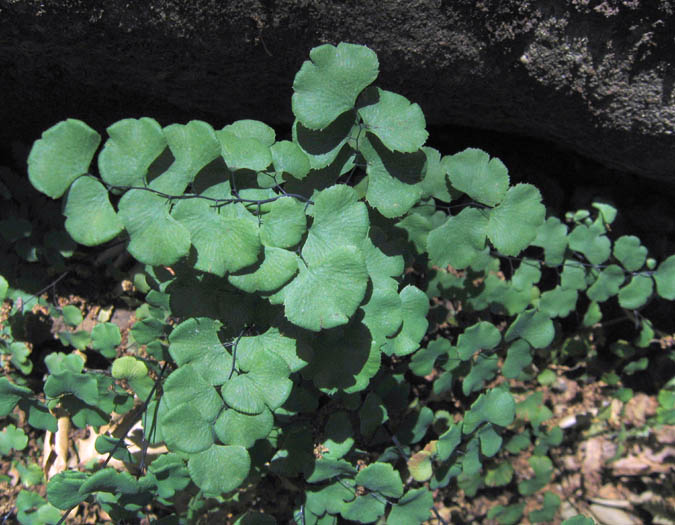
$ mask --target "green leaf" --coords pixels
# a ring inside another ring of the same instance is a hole
[[[158,319],[148,317],[134,324],[131,330],[131,334],[135,342],[139,344],[149,344],[162,336],[166,325]]]
[[[313,130],[306,127],[296,120],[292,129],[293,142],[297,144],[308,157],[311,169],[317,170],[326,168],[339,161],[338,156],[345,151],[343,148],[347,142],[355,126],[355,112],[350,111],[343,114],[328,126],[320,130]],[[333,176],[331,183],[335,180]],[[310,175],[317,176],[310,172]]]
[[[651,296],[653,292],[654,285],[651,276],[647,275],[634,275],[630,283],[620,289],[618,294],[618,298],[620,306],[631,310],[637,309],[645,305]]]
[[[611,247],[611,242],[607,237],[584,225],[577,225],[568,237],[569,247],[573,250],[580,252],[587,258],[589,262],[596,265],[604,263],[609,258]]]
[[[306,127],[312,129],[324,129],[343,113],[353,107],[360,92],[375,80],[379,71],[379,65],[376,54],[365,46],[346,43],[340,43],[337,47],[327,44],[313,48],[310,52],[310,61],[305,61],[296,75],[293,83],[292,110],[298,120]]]
[[[627,271],[637,271],[642,268],[646,260],[647,254],[647,249],[641,245],[639,238],[629,235],[625,235],[618,238],[614,243],[613,254],[619,261]]]
[[[335,247],[350,246],[361,248],[368,233],[369,223],[367,207],[358,200],[358,196],[354,189],[346,185],[335,185],[320,192],[315,198],[315,203],[313,207],[313,221],[302,250],[302,257],[308,265],[324,259],[324,257],[332,253]]]
[[[109,136],[98,158],[99,171],[103,180],[110,185],[123,187],[136,186],[143,186],[150,166],[166,148],[166,139],[159,124],[154,119],[145,117],[140,119],[127,119],[121,120],[110,126],[106,130]]]
[[[491,159],[487,153],[479,149],[470,148],[444,159],[443,164],[451,183],[454,188],[466,194],[474,200],[489,206],[495,206],[503,200],[509,187],[509,179],[508,170],[500,160],[496,158]]]
[[[323,457],[330,459],[340,459],[351,450],[355,442],[353,430],[348,413],[344,411],[340,411],[330,415],[324,428],[325,440],[322,445],[327,450],[323,453]]]
[[[199,403],[181,403],[161,416],[161,433],[169,450],[193,454],[206,450],[214,443],[212,423],[201,415]]]
[[[200,375],[195,366],[189,365],[183,365],[170,374],[163,386],[164,394],[163,398],[169,408],[173,408],[186,403],[192,403],[198,410],[202,418],[213,423],[224,404],[215,388]]]
[[[138,481],[128,472],[119,472],[112,467],[108,467],[100,470],[91,475],[79,488],[80,495],[84,496],[96,492],[106,492],[114,494],[136,494],[139,490]]]
[[[358,147],[366,161],[367,165],[366,171],[368,175],[366,198],[369,205],[377,209],[384,217],[391,218],[400,217],[409,211],[419,200],[422,194],[422,187],[421,183],[427,156],[420,149],[412,153],[391,152],[375,135],[368,134],[359,139]]]
[[[113,377],[117,379],[124,379],[131,380],[148,376],[148,370],[146,365],[140,360],[132,356],[123,356],[114,360],[111,371]]]
[[[81,323],[83,319],[82,313],[78,307],[74,305],[67,305],[62,308],[62,313],[65,323],[70,326],[75,327]]]
[[[65,346],[72,346],[79,350],[84,351],[90,343],[90,333],[85,330],[81,330],[74,332],[59,332],[58,336],[61,342]]]
[[[207,450],[191,456],[188,461],[188,470],[192,479],[198,487],[207,493],[217,494],[230,492],[239,487],[247,476],[250,468],[250,458],[245,448],[238,446],[224,446],[214,445]]]
[[[533,494],[545,486],[549,482],[553,469],[552,461],[546,456],[531,456],[528,461],[535,474],[534,478],[518,483],[518,489],[521,495],[528,496]]]
[[[46,405],[34,399],[22,399],[19,403],[20,408],[28,415],[28,424],[34,428],[56,432],[57,430],[57,420],[49,411]],[[3,378],[0,378],[0,414],[2,413],[3,403],[7,401],[12,402],[12,395],[8,396],[3,388]]]
[[[273,411],[278,408],[287,400],[293,383],[288,378],[290,371],[289,367],[285,360],[271,350],[258,350],[254,344],[238,348],[237,355],[237,364],[241,374],[232,378],[224,384],[221,392],[226,403],[237,410],[250,414],[260,413],[266,405]]]
[[[427,239],[427,248],[432,264],[441,267],[451,266],[456,269],[463,269],[470,265],[484,249],[488,225],[488,220],[484,213],[477,209],[466,207],[459,214],[449,217],[445,223],[429,232]]]
[[[529,429],[525,429],[524,432],[515,435],[506,443],[505,448],[510,453],[515,455],[529,447],[531,443],[531,438]]]
[[[587,310],[582,321],[583,325],[587,327],[592,326],[601,321],[602,317],[602,312],[598,303],[596,302],[591,302],[589,305]]]
[[[96,405],[99,397],[97,380],[92,375],[81,373],[85,361],[77,354],[66,355],[62,353],[52,353],[45,358],[45,363],[51,372],[44,385],[44,394],[51,398],[55,398],[67,393],[71,393],[86,403]]]
[[[399,333],[393,338],[388,340],[382,347],[382,351],[387,355],[405,356],[410,354],[419,348],[422,339],[426,333],[429,324],[426,317],[429,310],[429,300],[424,292],[412,285],[408,285],[400,292],[401,308],[403,323]]]
[[[530,309],[519,314],[507,330],[505,336],[505,341],[509,342],[518,338],[522,338],[535,348],[544,348],[552,342],[555,334],[555,330],[552,321],[545,312]]]
[[[486,421],[495,425],[504,427],[510,425],[513,421],[515,417],[515,402],[510,393],[500,389],[492,389],[485,394],[481,394],[478,398],[471,406],[470,411],[465,414],[463,426],[464,435],[472,432],[482,423]]]
[[[586,268],[579,262],[571,260],[565,260],[563,267],[563,270],[561,278],[561,287],[566,289],[585,290],[587,286],[586,279]]]
[[[363,93],[360,100],[358,112],[363,120],[367,131],[376,135],[389,150],[408,153],[412,153],[420,149],[428,137],[424,115],[418,104],[413,104],[404,96],[372,86]]]
[[[305,178],[309,172],[311,167],[309,158],[298,144],[290,141],[280,141],[272,145],[270,149],[275,170],[278,174],[287,173],[296,179],[301,180]]]
[[[167,170],[158,177],[153,180],[150,186],[155,190],[174,195],[181,195],[193,180],[199,171],[221,155],[221,146],[212,127],[208,123],[197,120],[193,120],[184,125],[174,124],[164,127],[163,132],[170,150],[175,160]]]
[[[617,265],[612,264],[603,269],[597,278],[595,282],[591,285],[587,291],[587,295],[593,302],[603,302],[615,295],[619,292],[619,288],[625,279],[625,275],[623,269]]]
[[[362,523],[370,523],[374,522],[385,513],[385,501],[380,498],[376,498],[374,494],[367,494],[362,496],[358,496],[355,500],[345,505],[345,509],[341,512],[341,516],[347,520],[356,521]]]
[[[99,181],[90,177],[80,177],[70,186],[65,205],[64,213],[66,217],[65,228],[75,241],[86,246],[95,246],[106,242],[117,236],[123,230],[123,224],[110,203],[107,191]]]
[[[439,437],[436,447],[436,453],[440,461],[446,461],[452,454],[456,448],[461,443],[462,429],[461,424],[452,424],[448,430]]]
[[[417,452],[411,456],[407,463],[408,469],[414,480],[418,482],[424,482],[429,480],[433,476],[432,453],[426,448]]]
[[[492,457],[500,450],[503,440],[501,436],[496,433],[492,425],[488,424],[479,430],[478,436],[480,441],[481,453],[487,457]]]
[[[299,275],[283,289],[285,310],[285,315],[293,324],[312,331],[317,331],[346,324],[359,306],[366,292],[368,276],[363,254],[360,250],[352,246],[336,246],[320,260],[312,255],[312,265],[306,266],[302,261],[298,261]]]
[[[291,197],[286,197],[274,201],[269,207],[269,212],[265,214],[261,217],[260,235],[260,240],[264,246],[283,248],[290,248],[298,244],[307,230],[307,222],[305,212],[305,205],[296,199]]]
[[[390,464],[377,462],[370,465],[359,471],[355,479],[356,484],[364,487],[372,491],[377,492],[386,497],[399,498],[403,493],[403,484],[398,473],[393,468]]]
[[[266,146],[271,146],[275,141],[276,134],[273,128],[266,124],[260,121],[249,119],[242,119],[224,127],[223,130],[240,138],[250,138],[255,139]]]
[[[151,265],[172,265],[188,253],[190,246],[190,232],[169,214],[169,205],[166,199],[143,190],[130,190],[121,199],[119,203],[119,215],[129,234],[130,240],[128,251],[140,262]]]
[[[57,474],[50,479],[47,485],[47,498],[49,502],[57,508],[63,510],[67,510],[77,505],[86,499],[88,495],[79,493],[79,489],[88,478],[86,473],[73,470],[67,470]]]
[[[0,433],[0,455],[6,455],[10,454],[11,450],[21,451],[27,446],[28,438],[22,429],[18,429],[12,424],[8,424]]]
[[[39,140],[34,143],[28,158],[28,174],[31,184],[39,191],[54,199],[61,197],[75,179],[89,171],[89,166],[100,143],[100,135],[82,121],[74,119],[68,119],[53,126],[44,132]]]
[[[269,146],[261,142],[257,138],[240,137],[229,131],[225,129],[215,132],[220,143],[222,156],[228,168],[233,171],[241,169],[246,169],[254,171],[264,171],[272,162],[272,157]]]
[[[402,307],[402,302],[398,292],[398,283],[391,278],[383,279],[374,278],[371,272],[371,279],[373,283],[372,293],[369,302],[361,307],[365,315],[362,322],[367,326],[372,336],[373,340],[381,344],[385,342],[387,338],[393,336],[400,328],[403,321]],[[370,266],[367,261],[368,268]]]
[[[496,347],[501,340],[501,335],[498,329],[492,324],[486,321],[481,321],[469,327],[458,337],[457,348],[460,359],[467,360],[471,358],[477,350],[490,350]]]
[[[50,525],[57,524],[61,517],[61,512],[36,493],[25,490],[21,490],[16,498],[15,507],[16,505],[16,517],[19,523],[23,525]]]
[[[446,175],[447,167],[446,169],[447,156],[441,160],[441,155],[439,151],[434,148],[428,147],[423,147],[422,150],[426,156],[426,164],[424,177],[420,184],[423,191],[422,199],[426,199],[432,197],[445,202],[450,202],[453,198],[450,193]]]
[[[368,392],[365,400],[358,413],[360,422],[360,433],[367,438],[371,436],[375,431],[379,427],[388,420],[387,410],[380,396],[373,392]]]
[[[562,522],[562,525],[595,525],[595,521],[593,519],[580,515],[578,515],[571,518],[567,519]]]
[[[115,357],[115,348],[120,344],[122,339],[119,327],[115,323],[106,322],[96,324],[92,329],[91,333],[92,345],[92,349],[99,351],[104,357],[111,358]]]
[[[259,335],[242,337],[239,342],[238,347],[239,356],[256,355],[263,355],[269,352],[283,359],[286,363],[291,372],[299,371],[307,365],[307,361],[301,357],[296,349],[296,339],[282,335],[277,328],[270,328],[264,333]]]
[[[617,213],[617,209],[610,205],[605,203],[593,202],[591,206],[599,211],[598,217],[599,216],[605,225],[609,225],[615,220]]]
[[[574,289],[570,289],[560,286],[556,286],[553,290],[545,291],[540,298],[539,309],[545,313],[551,318],[558,317],[564,318],[575,309],[578,297],[578,292]]]
[[[307,477],[307,481],[310,483],[316,483],[340,476],[349,475],[353,475],[357,470],[348,462],[343,460],[329,459],[319,459],[314,462],[313,468]]]
[[[321,352],[321,358],[309,359],[309,364],[303,371],[303,375],[314,382],[316,387],[328,393],[332,393],[336,389],[344,389],[347,393],[361,391],[367,387],[370,380],[379,370],[381,362],[381,353],[378,346],[371,339],[367,328],[361,323],[353,323],[344,327],[329,331],[324,331],[312,342],[312,346],[317,352]]]
[[[186,229],[197,252],[197,261],[194,269],[211,273],[222,277],[227,272],[235,272],[256,263],[261,250],[258,221],[254,216],[247,211],[241,203],[231,203],[215,209],[210,201],[202,199],[186,199],[176,204],[172,212],[173,219]],[[208,189],[203,193],[204,197],[225,199],[230,198],[229,183],[221,183]]]
[[[408,240],[412,242],[419,253],[423,253],[427,251],[427,240],[429,232],[447,220],[447,216],[444,212],[440,211],[433,213],[433,202],[421,202],[419,206],[414,208],[410,213],[395,225],[406,231]]]
[[[259,391],[258,386],[254,380],[246,375],[240,375],[234,377],[226,382],[222,390],[222,394],[225,401],[228,405],[241,412],[251,415],[260,414],[265,408],[265,401],[262,392]]]
[[[492,379],[495,375],[498,369],[498,361],[497,356],[494,355],[486,357],[479,354],[478,356],[472,365],[470,371],[463,380],[462,388],[464,395],[468,395],[483,388],[484,384]]]
[[[305,508],[310,512],[318,516],[326,514],[328,518],[335,518],[332,516],[345,510],[345,503],[355,499],[353,488],[346,482],[336,482],[321,488],[313,487],[313,490],[306,490],[307,499]]]
[[[489,487],[498,487],[508,485],[513,477],[514,470],[508,462],[503,462],[493,469],[487,468],[485,475],[485,484]]]
[[[416,489],[412,489],[407,492],[399,499],[398,503],[393,505],[392,509],[387,518],[388,525],[406,525],[425,522],[429,519],[431,508],[433,505],[433,496],[431,492],[423,487]]]
[[[643,357],[639,359],[630,363],[623,368],[623,373],[627,375],[632,375],[637,372],[646,370],[648,366],[649,362],[647,357]]]
[[[567,233],[568,229],[566,225],[562,224],[558,218],[554,217],[549,217],[539,228],[537,232],[537,237],[532,241],[532,245],[540,247],[544,249],[545,261],[548,265],[557,265],[562,264],[565,252],[568,244]]]
[[[445,338],[437,338],[430,342],[427,347],[419,350],[414,354],[409,364],[410,371],[418,376],[423,377],[431,373],[439,357],[447,355],[451,347],[450,342]]]
[[[541,204],[541,196],[538,189],[529,184],[518,184],[508,190],[502,202],[490,211],[487,229],[487,235],[491,242],[498,251],[504,255],[516,256],[536,238],[538,230],[544,222],[546,208]]]
[[[656,283],[657,293],[665,299],[670,301],[675,300],[675,255],[672,255],[660,263],[654,275],[654,279]]]
[[[489,510],[488,515],[488,519],[495,519],[499,525],[514,525],[520,522],[522,517],[524,507],[526,502],[522,502],[506,506],[497,505]]]
[[[537,427],[553,416],[552,412],[543,404],[543,393],[540,391],[532,394],[522,401],[517,404],[516,411],[519,418],[522,418],[530,422],[533,427]]]
[[[257,440],[266,438],[274,426],[274,418],[270,410],[265,407],[259,414],[252,415],[246,414],[230,409],[221,412],[214,425],[214,430],[216,435],[221,442],[226,445],[237,445],[247,448],[251,448]]]

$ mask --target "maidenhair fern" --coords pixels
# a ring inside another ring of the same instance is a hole
[[[612,242],[609,229],[617,211],[606,205],[567,217],[567,224],[547,214],[537,187],[511,183],[505,164],[477,148],[446,156],[425,145],[427,134],[422,108],[400,95],[374,86],[380,64],[374,52],[363,46],[342,43],[314,48],[294,80],[292,140],[278,140],[273,129],[261,122],[243,119],[218,130],[200,121],[164,126],[150,118],[126,119],[109,126],[105,140],[84,122],[70,118],[51,127],[34,145],[27,163],[30,181],[41,193],[63,201],[66,230],[75,242],[91,247],[122,239],[132,257],[145,266],[149,308],[130,335],[148,351],[114,359],[121,333],[112,323],[99,323],[83,341],[63,340],[66,345],[89,347],[111,361],[111,375],[91,373],[78,353],[47,355],[46,404],[29,388],[0,378],[0,416],[7,416],[17,404],[34,427],[54,429],[53,409],[63,410],[79,427],[106,425],[112,412],[124,413],[140,403],[146,443],[166,445],[168,452],[148,464],[134,457],[134,475],[107,467],[79,472],[66,470],[48,481],[47,500],[63,511],[86,500],[98,502],[115,519],[137,520],[144,505],[156,502],[171,509],[179,492],[194,484],[193,498],[212,497],[226,505],[223,498],[273,475],[290,480],[296,512],[276,518],[304,525],[352,520],[363,523],[413,524],[436,517],[432,492],[442,488],[450,499],[457,486],[471,496],[482,487],[512,484],[513,469],[494,459],[536,443],[530,463],[535,476],[516,485],[526,497],[546,487],[553,472],[547,449],[560,443],[563,433],[540,426],[548,417],[538,399],[516,401],[508,380],[530,378],[533,359],[566,344],[558,324],[583,308],[579,330],[602,322],[609,303],[623,310],[639,329],[634,341],[625,344],[648,350],[656,329],[639,311],[651,300],[675,300],[675,255],[657,264],[635,236],[624,236]],[[488,516],[502,523],[517,523],[525,504],[493,507]],[[541,508],[530,513],[532,521],[551,520],[561,500],[546,492]],[[444,333],[432,332],[440,303],[457,307],[440,315],[452,328]],[[125,454],[124,443],[107,438],[96,445],[110,454]],[[0,443],[21,448],[23,436],[7,426]],[[430,392],[411,401],[411,382],[426,381]],[[252,511],[236,523],[273,523]],[[450,401],[460,397],[462,410],[450,415]],[[547,272],[557,275],[554,284],[542,276]],[[586,523],[581,517],[565,523]]]

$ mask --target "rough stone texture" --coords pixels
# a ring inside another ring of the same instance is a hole
[[[675,105],[672,93],[675,82],[674,2],[666,0],[433,0],[365,2],[361,0],[242,0],[236,3],[213,0],[150,0],[142,2],[111,0],[0,0],[0,139],[34,140],[45,128],[66,117],[79,117],[99,129],[125,116],[155,116],[163,125],[201,117],[216,126],[241,118],[255,118],[279,125],[291,122],[290,102],[292,78],[313,45],[346,41],[367,44],[379,54],[381,67],[380,86],[399,92],[420,103],[430,124],[472,126],[543,138],[565,146],[613,168],[675,183]]]

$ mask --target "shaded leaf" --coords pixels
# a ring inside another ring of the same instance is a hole
[[[418,104],[413,104],[404,96],[374,87],[367,90],[361,97],[358,111],[368,131],[376,135],[389,150],[410,153],[417,151],[425,143],[428,136],[424,114]]]
[[[152,118],[145,117],[140,119],[123,119],[106,128],[109,137],[98,157],[98,163],[99,171],[103,180],[110,185],[123,187],[136,186],[143,186],[150,166],[166,148],[166,139],[159,124]]]
[[[637,271],[642,268],[646,260],[647,253],[647,249],[641,245],[639,238],[629,235],[625,235],[620,237],[615,241],[613,249],[613,254],[619,261],[627,271]]]
[[[109,201],[108,192],[98,180],[90,177],[80,177],[70,187],[65,204],[64,213],[66,217],[65,228],[75,241],[86,246],[93,246],[107,242],[117,236],[123,230],[123,225]]]
[[[190,232],[169,214],[169,205],[165,199],[159,196],[143,190],[130,190],[122,198],[119,203],[119,215],[129,234],[130,240],[128,251],[140,262],[151,265],[171,265],[188,253],[190,246]]]
[[[508,190],[502,202],[490,212],[487,229],[487,235],[491,242],[498,251],[504,255],[516,256],[536,238],[538,230],[543,223],[545,216],[545,208],[541,202],[541,196],[538,189],[529,184],[518,184]]]
[[[429,232],[426,245],[432,264],[442,267],[451,266],[458,269],[466,268],[472,263],[485,247],[488,224],[488,220],[483,212],[475,208],[466,207],[457,215],[449,217],[445,223]]]
[[[240,486],[248,474],[250,467],[250,458],[245,448],[238,446],[226,446],[214,445],[207,450],[191,456],[188,461],[188,470],[191,477],[197,486],[207,493],[217,494],[231,492]]]
[[[495,206],[503,200],[509,187],[509,179],[508,170],[500,160],[496,158],[491,159],[487,153],[479,149],[470,148],[445,158],[443,163],[451,183],[454,188],[466,194],[474,200],[489,206]]]
[[[393,468],[390,464],[377,462],[370,465],[359,471],[355,479],[356,484],[363,486],[372,491],[377,492],[386,497],[399,498],[403,493],[403,484],[398,473]]]

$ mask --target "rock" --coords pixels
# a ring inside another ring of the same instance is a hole
[[[344,41],[367,44],[378,53],[382,70],[378,85],[403,94],[421,105],[430,124],[472,126],[548,139],[616,169],[675,183],[675,105],[673,101],[675,30],[671,0],[573,0],[563,3],[538,0],[431,0],[379,2],[280,1],[256,0],[223,3],[212,0],[127,2],[118,0],[6,0],[0,3],[0,78],[4,99],[0,109],[0,140],[11,138],[32,142],[45,128],[66,117],[79,117],[100,130],[122,117],[152,115],[165,124],[201,118],[219,126],[240,118],[254,118],[283,126],[291,123],[290,99],[293,76],[314,45]]]

